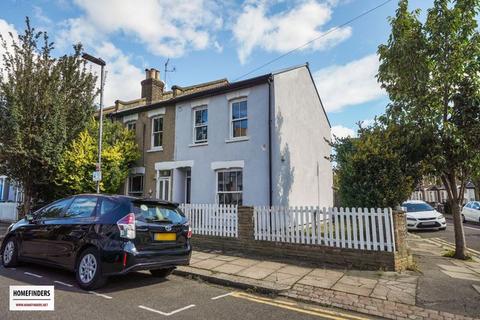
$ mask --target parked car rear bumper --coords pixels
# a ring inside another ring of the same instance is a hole
[[[192,249],[189,242],[185,247],[178,249],[155,251],[145,251],[139,252],[128,246],[126,249],[110,254],[116,257],[112,262],[112,260],[103,263],[103,274],[108,276],[124,274],[135,271],[157,269],[176,267],[177,266],[190,264],[191,253]]]

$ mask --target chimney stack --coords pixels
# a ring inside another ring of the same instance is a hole
[[[145,79],[141,83],[142,90],[141,91],[141,98],[146,98],[147,105],[154,101],[161,100],[163,93],[165,84],[160,79],[160,72],[153,68],[149,69],[145,69],[145,73],[146,75]]]

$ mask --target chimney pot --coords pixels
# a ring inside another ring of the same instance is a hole
[[[141,97],[146,99],[148,104],[154,101],[161,100],[163,93],[165,84],[160,79],[160,74],[158,70],[154,68],[145,69],[145,79],[141,83],[142,88]]]

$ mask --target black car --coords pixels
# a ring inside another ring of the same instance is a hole
[[[84,194],[59,200],[40,209],[9,227],[1,246],[2,262],[5,267],[14,267],[20,261],[39,263],[67,269],[75,272],[77,281],[80,287],[86,290],[90,290],[100,287],[105,283],[108,276],[122,274],[138,270],[149,270],[154,277],[167,277],[177,265],[189,265],[191,253],[190,237],[192,233],[187,219],[177,205],[169,202],[147,199],[142,199],[125,196],[99,195]]]

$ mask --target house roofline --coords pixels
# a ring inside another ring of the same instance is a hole
[[[331,130],[331,124],[327,113],[324,107],[324,105],[315,82],[309,66],[309,65],[308,61],[305,65],[305,66],[307,69],[310,76],[311,80],[313,84],[317,95],[321,105],[322,109],[327,120],[327,122]]]
[[[267,83],[268,79],[273,75],[271,73],[244,80],[231,83],[227,83],[226,85],[213,88],[193,93],[180,96],[167,100],[156,102],[146,105],[139,106],[130,109],[126,109],[115,112],[110,113],[111,116],[122,116],[136,113],[160,107],[170,105],[189,100],[193,100],[229,92],[232,91],[254,86],[265,83]]]

